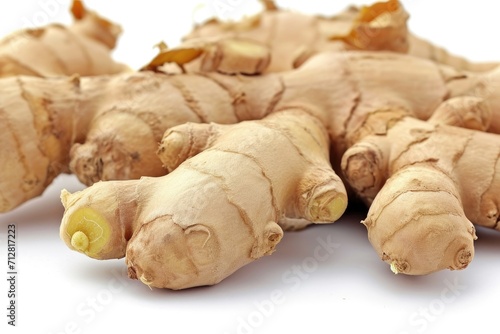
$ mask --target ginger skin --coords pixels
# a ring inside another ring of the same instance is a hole
[[[72,25],[68,27],[58,24],[52,24],[42,28],[20,30],[0,40],[0,78],[19,75],[25,75],[42,77],[63,76],[78,74],[82,76],[113,74],[129,71],[127,66],[115,62],[110,55],[121,32],[121,27],[101,17],[96,13],[85,8],[80,0],[74,0],[72,10],[75,21]]]

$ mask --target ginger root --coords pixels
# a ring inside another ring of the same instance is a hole
[[[237,236],[226,236],[219,225],[234,233],[233,225],[247,217],[267,212],[263,207],[263,192],[248,169],[258,164],[265,167],[258,177],[271,179],[273,194],[281,194],[303,169],[303,164],[290,160],[299,152],[300,158],[309,161],[314,147],[329,145],[298,134],[327,132],[334,165],[341,161],[345,176],[351,185],[373,208],[365,222],[369,229],[370,239],[382,258],[390,263],[394,271],[410,274],[422,274],[446,268],[464,269],[473,258],[474,223],[479,223],[493,213],[492,208],[474,216],[465,203],[481,203],[481,191],[463,194],[459,184],[468,182],[455,175],[453,159],[460,159],[461,147],[451,151],[439,140],[451,142],[475,136],[476,132],[440,124],[446,118],[431,118],[434,112],[455,105],[461,117],[449,119],[452,123],[471,112],[481,114],[477,118],[485,129],[495,130],[496,93],[470,96],[485,75],[462,75],[458,72],[415,57],[392,53],[354,51],[322,53],[311,58],[298,69],[280,74],[246,78],[247,83],[275,77],[280,83],[279,98],[260,105],[260,109],[251,109],[252,113],[269,116],[262,121],[244,122],[236,125],[188,124],[173,128],[165,133],[158,154],[170,174],[160,178],[144,178],[138,181],[101,182],[81,192],[63,195],[66,211],[61,228],[61,235],[70,248],[85,252],[86,237],[93,231],[81,231],[73,227],[82,225],[78,211],[89,207],[111,227],[109,241],[95,257],[102,258],[126,256],[131,277],[155,287],[181,288],[215,283],[249,261],[256,238],[239,226]],[[292,214],[280,203],[278,211],[286,216],[304,218],[311,221],[336,219],[341,207],[340,186],[335,178],[335,191],[316,202],[319,206],[307,204]],[[284,148],[278,140],[269,140],[255,127],[256,123],[267,128],[281,126],[299,149]],[[210,229],[202,233],[194,248],[187,247],[190,226],[206,223]],[[242,90],[243,96],[269,96],[269,85],[254,85],[252,91]],[[396,245],[405,244],[404,248],[380,248],[392,232],[401,228],[404,233],[394,239]],[[194,249],[206,251],[203,245],[230,243],[233,248],[209,247],[202,260],[192,260]],[[492,204],[497,202],[499,194],[494,189],[495,180],[483,183]],[[481,133],[477,143],[491,141],[491,149],[498,147],[498,135]],[[381,210],[391,203],[391,197],[406,191],[404,206],[399,202],[387,211]],[[407,168],[428,176],[428,182],[414,182]],[[233,86],[239,77],[220,75],[226,86]],[[221,186],[206,193],[207,176]],[[391,159],[411,151],[413,155],[393,165]],[[427,205],[425,197],[412,193],[422,188],[433,199]],[[244,198],[245,204],[239,215],[226,209],[238,206]],[[267,216],[258,220],[261,227],[268,221],[279,222],[279,218]],[[430,137],[438,140],[424,149],[418,146]],[[226,258],[236,266],[229,268],[214,260]],[[281,176],[274,178],[267,168],[273,167],[272,160]],[[303,191],[289,190],[288,194],[297,201]],[[402,228],[415,221],[422,222],[413,228]],[[232,244],[234,238],[243,246],[241,250]],[[301,128],[289,125],[289,118],[294,120]],[[272,198],[267,198],[267,207],[274,207]],[[398,175],[410,175],[409,179],[399,179]],[[427,123],[413,118],[432,119]],[[412,166],[413,162],[422,162],[422,166]],[[417,208],[403,212],[402,207]],[[253,187],[247,187],[247,180],[251,180]],[[460,104],[460,100],[474,103]],[[295,228],[288,222],[281,224]],[[173,76],[183,78],[189,74]],[[323,187],[312,186],[317,191]],[[234,135],[226,137],[226,131]]]
[[[234,77],[209,73],[163,76],[150,73],[131,74],[113,77],[49,80],[18,78],[2,82],[7,87],[3,92],[5,104],[0,113],[4,130],[1,140],[4,147],[16,147],[15,154],[5,153],[2,161],[6,171],[0,180],[0,211],[6,211],[41,193],[58,173],[72,171],[84,183],[89,185],[100,180],[112,180],[164,175],[165,171],[154,153],[165,129],[187,122],[203,122],[234,123],[244,120],[259,119],[271,113],[281,99],[288,101],[296,95],[305,96],[308,91],[313,97],[323,92],[325,101],[332,100],[327,95],[340,96],[328,109],[333,110],[347,106],[353,109],[361,95],[347,86],[336,82],[328,89],[312,82],[309,76],[316,75],[323,79],[329,72],[341,77],[347,82],[357,82],[369,92],[367,96],[374,96],[387,80],[375,71],[367,71],[363,66],[389,66],[401,72],[402,79],[396,82],[411,91],[414,83],[422,88],[412,96],[404,97],[410,100],[417,96],[422,100],[422,107],[416,105],[415,116],[426,120],[448,94],[460,100],[465,95],[477,97],[492,111],[500,105],[493,92],[498,75],[493,71],[477,74],[465,73],[413,58],[382,55],[364,57],[359,68],[353,69],[353,74],[347,75],[344,70],[352,62],[348,57],[342,62],[342,55],[351,53],[339,53],[332,67],[325,64],[307,65],[319,62],[312,58],[304,64],[306,71],[292,71],[258,78],[238,76]],[[340,26],[346,26],[348,32],[358,11],[352,9],[334,19],[320,21],[333,26],[327,31],[341,31]],[[254,28],[264,33],[268,16],[273,23],[272,15],[280,15],[290,19],[298,14],[275,10],[267,10]],[[342,110],[340,123],[331,125],[336,137],[347,130],[344,125],[351,112]],[[499,118],[485,115],[492,123],[486,127],[492,132],[500,132]],[[83,21],[88,16],[80,7],[76,6],[73,11]],[[246,59],[252,59],[248,68],[257,68],[255,54],[251,52]],[[341,139],[333,148],[341,152],[347,148]],[[286,35],[277,34],[277,44],[287,41]],[[423,74],[405,69],[410,64],[421,70]],[[235,63],[220,60],[218,64],[230,67]],[[313,22],[315,18],[303,16],[305,22]],[[216,24],[214,30],[218,31],[222,26]],[[403,9],[399,6],[391,15]],[[441,113],[448,109],[443,104]],[[352,120],[357,120],[359,116],[353,115]],[[249,35],[254,30],[250,24]],[[484,91],[483,86],[493,87]],[[389,26],[396,26],[394,20]],[[364,81],[355,77],[362,76]]]
[[[192,32],[185,37],[182,44],[173,48],[160,48],[159,53],[144,69],[177,73],[172,67],[162,66],[171,63],[177,64],[183,72],[218,72],[230,74],[255,74],[288,71],[298,67],[315,54],[334,51],[343,52],[351,50],[370,51],[388,51],[409,54],[420,58],[429,59],[437,63],[454,67],[458,70],[475,71],[489,71],[500,65],[499,63],[473,63],[462,57],[450,54],[445,50],[409,32],[407,26],[408,14],[398,0],[376,2],[372,5],[359,8],[352,6],[332,17],[308,15],[279,8],[273,1],[262,1],[265,10],[257,15],[245,18],[237,22],[222,22],[215,18],[195,27]]]
[[[355,122],[362,121],[355,108],[360,95],[355,86],[365,89],[364,97],[378,93],[381,81],[387,86],[387,95],[407,89],[403,98],[395,96],[395,101],[410,100],[416,117],[427,120],[449,91],[438,67],[429,62],[401,55],[376,53],[334,53],[319,55],[297,70],[279,75],[272,74],[256,77],[228,76],[213,73],[173,75],[169,76],[147,72],[104,77],[46,79],[22,77],[5,79],[2,101],[8,101],[0,113],[2,133],[0,142],[6,147],[15,147],[12,151],[6,150],[0,151],[1,163],[5,171],[0,179],[0,211],[7,211],[42,192],[59,173],[70,171],[76,174],[82,182],[89,185],[100,180],[130,179],[145,176],[159,176],[166,173],[156,155],[157,145],[166,129],[188,122],[232,124],[245,120],[260,119],[287,104],[325,103],[321,108],[335,111],[336,122],[329,124],[332,138],[343,136],[350,125],[344,125],[348,120]],[[392,70],[401,71],[401,79],[385,79],[379,70],[367,71],[366,67],[380,68],[389,65]],[[342,140],[337,140],[334,150],[346,150]],[[324,114],[318,116],[327,123],[332,116]],[[425,92],[414,93],[418,87],[428,87]],[[327,73],[337,73],[333,77]]]
[[[41,193],[58,173],[72,171],[91,188],[74,194],[62,193],[65,210],[60,235],[69,247],[97,259],[126,257],[130,276],[150,286],[177,289],[217,283],[242,266],[273,252],[285,229],[299,229],[309,222],[322,223],[338,219],[347,205],[346,190],[330,165],[340,165],[349,184],[371,207],[365,223],[369,237],[380,256],[397,273],[422,274],[444,269],[464,269],[473,259],[474,223],[498,229],[498,135],[475,132],[471,128],[500,134],[498,86],[500,73],[497,67],[481,73],[463,72],[459,67],[474,68],[458,61],[449,66],[405,54],[407,47],[406,14],[396,0],[363,9],[352,9],[334,19],[318,19],[280,11],[268,2],[267,11],[256,18],[225,26],[213,21],[199,28],[195,37],[171,51],[163,45],[159,57],[145,69],[156,71],[165,62],[175,62],[187,73],[167,75],[147,71],[103,77],[51,79],[16,77],[3,80],[0,144],[14,149],[0,151],[0,166],[6,171],[0,179],[0,211],[6,211]],[[321,39],[312,28],[304,40],[292,41],[285,32],[291,31],[287,22],[321,27]],[[278,72],[258,76],[222,75],[214,72],[232,73]],[[275,25],[276,51],[267,39],[271,26]],[[472,152],[482,152],[486,157],[469,164]],[[387,39],[361,40],[369,32]],[[160,175],[125,181],[97,181],[135,178]],[[75,6],[76,17],[82,16],[81,7]],[[485,168],[490,178],[480,178]],[[367,50],[388,49],[397,53]],[[470,129],[458,129],[449,125],[459,125]],[[254,33],[264,38],[251,40]],[[448,56],[437,60],[447,62]]]
[[[257,15],[243,19],[238,22],[222,22],[214,18],[196,27],[185,37],[182,44],[172,49],[160,49],[159,54],[144,69],[160,71],[165,63],[177,63],[183,71],[193,72],[206,71],[217,71],[229,74],[255,74],[287,71],[298,67],[314,54],[325,51],[342,52],[353,48],[348,42],[340,36],[347,35],[361,25],[357,19],[358,9],[352,7],[334,17],[313,16],[280,9],[271,1],[262,1],[265,10]],[[379,13],[391,16],[390,22],[372,24],[366,29],[362,45],[358,45],[358,49],[369,50],[389,50],[397,52],[406,52],[408,48],[406,41],[406,24],[407,14],[397,1],[391,1],[391,4],[381,3]],[[372,21],[377,20],[378,14],[363,23],[364,27]],[[394,5],[398,6],[398,10],[393,10]],[[394,43],[394,35],[399,36]],[[367,12],[373,12],[370,8]]]
[[[6,77],[20,75],[24,75],[44,77],[57,76],[67,76],[75,74],[86,76],[113,74],[130,70],[127,66],[115,62],[110,55],[111,50],[115,47],[117,39],[121,32],[121,28],[116,24],[101,17],[97,13],[87,10],[83,5],[81,0],[73,0],[72,12],[75,19],[74,24],[68,27],[58,24],[52,24],[42,28],[21,30],[3,38],[0,42],[0,77]]]
[[[100,180],[125,179],[136,179],[144,175],[157,176],[166,174],[161,162],[155,155],[165,129],[188,122],[203,122],[236,123],[243,120],[264,118],[282,92],[283,87],[278,77],[271,76],[254,79],[226,77],[218,74],[204,75],[165,76],[147,72],[102,77],[68,78],[47,79],[32,77],[16,77],[3,79],[0,95],[4,104],[0,111],[0,142],[6,149],[0,150],[0,166],[4,171],[0,176],[0,212],[5,212],[42,193],[59,173],[73,171],[83,183],[89,185]],[[260,86],[266,87],[265,93],[260,90]]]
[[[187,124],[172,128],[164,137],[160,151],[163,160],[172,172],[160,178],[143,178],[139,180],[99,182],[83,191],[72,194],[63,193],[62,198],[66,211],[61,227],[61,237],[69,247],[98,259],[126,257],[130,277],[135,278],[152,287],[179,289],[217,283],[242,266],[274,251],[283,234],[279,224],[285,217],[302,218],[318,223],[334,221],[342,215],[347,205],[347,198],[343,184],[331,168],[328,156],[328,136],[322,124],[315,118],[298,110],[289,110],[268,117],[260,121],[247,121],[235,125]],[[279,151],[288,153],[278,157]]]
[[[370,241],[381,258],[390,264],[393,272],[417,275],[425,274],[444,269],[464,269],[474,257],[473,242],[476,238],[474,228],[471,222],[495,228],[497,215],[495,202],[500,194],[492,188],[500,178],[496,170],[500,144],[500,136],[426,122],[406,117],[382,120],[379,116],[377,121],[388,124],[386,131],[367,136],[346,151],[343,157],[342,168],[349,183],[370,205],[368,216],[363,222],[367,228]]]

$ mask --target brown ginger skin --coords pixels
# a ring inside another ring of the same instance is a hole
[[[72,25],[67,27],[59,24],[52,24],[41,28],[20,30],[0,40],[0,77],[6,77],[18,75],[24,75],[44,77],[61,76],[69,76],[75,74],[86,76],[112,74],[129,71],[128,67],[113,60],[110,54],[121,32],[121,27],[101,17],[96,13],[85,8],[80,0],[74,0],[72,11],[75,21]]]

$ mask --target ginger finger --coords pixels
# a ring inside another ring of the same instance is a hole
[[[206,149],[181,164],[168,175],[158,178],[144,178],[133,181],[111,181],[98,183],[83,191],[71,195],[63,194],[66,209],[61,228],[61,236],[69,248],[85,252],[85,233],[91,241],[93,229],[85,231],[71,226],[83,227],[81,210],[91,210],[111,231],[108,244],[99,245],[100,249],[93,249],[91,254],[104,258],[122,254],[123,246],[127,244],[126,253],[129,275],[152,287],[179,289],[195,286],[215,284],[242,266],[273,252],[283,233],[277,222],[284,216],[310,219],[317,223],[330,222],[338,218],[345,210],[347,203],[345,188],[330,167],[328,151],[329,141],[324,127],[314,118],[299,111],[290,110],[275,114],[261,121],[251,121],[222,127],[218,136]],[[123,220],[117,218],[117,206],[131,213]],[[93,200],[96,191],[102,194],[102,199]],[[116,194],[126,193],[127,203]],[[164,150],[177,150],[174,146],[166,145]],[[133,228],[132,235],[123,232]],[[193,133],[204,136],[201,130]],[[279,151],[288,153],[278,157]],[[185,124],[179,131],[187,129]]]
[[[99,180],[134,179],[144,176],[159,176],[166,173],[155,154],[165,130],[177,125],[189,122],[216,122],[226,124],[236,123],[241,120],[262,118],[283,88],[278,77],[270,76],[250,80],[243,77],[228,77],[216,74],[198,75],[191,74],[168,76],[146,72],[132,74],[97,80],[108,89],[102,93],[103,99],[94,98],[97,109],[84,142],[75,144],[70,151],[70,168],[84,184],[90,185]],[[261,94],[260,85],[266,86],[266,92]],[[92,86],[92,81],[88,80],[88,87]],[[117,95],[124,98],[117,101]]]
[[[309,221],[321,222],[319,221],[337,220],[343,212],[343,209],[346,205],[346,199],[337,196],[338,189],[343,189],[343,185],[337,175],[329,168],[320,167],[309,168],[299,186],[300,199],[298,205],[290,215],[302,217]],[[163,139],[158,153],[160,159],[167,170],[171,172],[183,162],[210,147],[223,133],[228,126],[215,124],[196,124],[188,123],[174,128],[166,132]],[[320,178],[326,179],[320,187],[316,182]],[[331,198],[332,195],[337,199]]]
[[[0,77],[6,77],[18,75],[24,75],[46,77],[78,74],[82,76],[87,76],[107,74],[112,74],[129,71],[127,66],[115,62],[110,56],[111,50],[115,47],[116,41],[121,32],[121,28],[117,25],[84,8],[81,1],[73,0],[73,13],[75,21],[69,28],[59,24],[52,24],[41,28],[21,30],[3,38],[0,42]]]
[[[228,77],[216,74],[175,76],[156,75],[149,72],[102,77],[68,78],[51,78],[21,77],[5,78],[2,82],[0,120],[0,142],[5,149],[0,151],[0,166],[4,171],[0,176],[0,212],[8,211],[29,199],[41,194],[58,174],[72,170],[83,183],[90,184],[103,179],[123,179],[138,178],[144,175],[158,176],[166,173],[156,155],[158,145],[166,129],[187,122],[204,122],[235,123],[241,120],[262,118],[268,113],[283,91],[283,85],[279,77],[272,75],[258,78]],[[263,93],[259,87],[267,87]]]
[[[400,272],[411,274],[423,274],[446,268],[459,269],[466,267],[473,255],[472,243],[475,238],[473,223],[492,228],[498,229],[500,196],[497,190],[500,183],[499,162],[500,144],[498,135],[424,122],[409,118],[404,118],[390,126],[383,136],[367,137],[361,142],[384,143],[383,158],[372,160],[368,154],[367,160],[382,162],[371,164],[375,175],[387,175],[387,181],[373,200],[365,223],[368,229],[370,240],[381,257]],[[346,174],[355,169],[348,163],[359,153],[354,146],[345,153],[343,164]],[[400,211],[403,206],[408,209]]]
[[[218,72],[228,74],[245,74],[249,75],[260,74],[268,67],[271,57],[269,47],[256,41],[237,38],[228,38],[212,41],[208,39],[192,40],[188,43],[185,43],[181,46],[170,50],[166,48],[161,49],[159,54],[149,63],[142,68],[142,70],[160,71],[161,67],[168,63],[176,63],[184,74],[186,70],[185,64],[189,64],[189,68],[200,67],[201,72]]]
[[[172,172],[176,168],[183,162],[208,148],[213,145],[214,141],[223,133],[224,125],[212,123],[208,124],[186,123],[167,130],[164,135],[157,152],[158,156],[162,162],[164,167],[168,172]]]
[[[344,191],[342,182],[329,165],[326,168],[321,165],[312,167],[306,171],[302,180],[299,184],[298,191],[300,195],[298,204],[287,214],[290,217],[300,217],[310,221],[319,222],[323,221],[336,220],[339,218],[347,204],[346,199],[338,195],[339,190]],[[227,125],[209,124],[193,124],[190,123],[178,126],[166,132],[163,139],[158,152],[160,159],[167,170],[171,172],[186,160],[205,150],[212,145],[225,132],[228,127]],[[317,179],[324,179],[323,184],[318,186]],[[300,135],[299,129],[305,129],[296,127],[297,131],[296,136]],[[307,134],[302,134],[303,139],[309,137]],[[288,131],[284,125],[281,131]],[[315,143],[311,143],[310,147],[314,147]],[[275,121],[272,127],[276,127]]]
[[[429,119],[428,121],[432,123],[450,125],[473,130],[483,131],[487,131],[490,127],[492,119],[492,111],[489,104],[483,98],[470,96],[462,96],[460,97],[451,98],[445,101],[440,105]]]
[[[389,263],[393,272],[414,275],[428,274],[439,270],[448,269],[454,270],[463,269],[472,261],[474,253],[473,241],[476,239],[474,226],[465,216],[455,183],[445,174],[424,165],[412,166],[399,170],[391,176],[382,189],[375,198],[363,223],[367,227],[369,240],[382,260]]]

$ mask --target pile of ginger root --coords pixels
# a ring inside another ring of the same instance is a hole
[[[0,212],[6,212],[39,195],[61,173],[73,173],[89,188],[71,194],[63,189],[61,197],[65,210],[59,234],[68,247],[95,259],[125,258],[129,276],[151,287],[177,289],[216,284],[241,267],[274,252],[285,231],[300,230],[311,224],[329,224],[341,218],[350,200],[361,199],[369,208],[364,224],[376,253],[396,274],[423,275],[446,269],[465,269],[474,257],[475,224],[500,230],[500,63],[475,63],[450,53],[412,34],[407,27],[408,14],[398,0],[391,0],[361,7],[351,7],[332,17],[307,15],[279,8],[273,1],[262,1],[263,12],[231,23],[213,19],[194,27],[178,46],[170,48],[161,42],[157,56],[136,72],[112,60],[109,54],[120,31],[118,26],[86,9],[81,1],[75,0],[72,9],[77,22],[88,20],[82,29],[58,26],[16,33],[29,35],[32,44],[22,46],[23,53],[48,47],[55,61],[25,65],[8,54],[12,36],[0,41],[0,168]],[[73,53],[97,55],[84,61],[107,66],[89,66],[99,71],[88,72],[73,59],[74,69],[54,71],[68,53],[68,43],[57,43],[63,32],[81,49]]]

